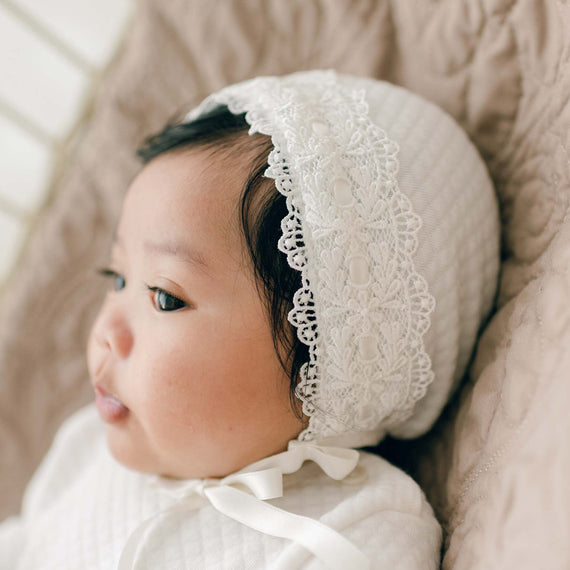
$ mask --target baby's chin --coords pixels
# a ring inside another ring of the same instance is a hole
[[[113,425],[106,425],[106,432],[108,449],[115,460],[124,466],[132,470],[148,473],[158,474],[157,467],[149,457],[134,445],[132,439],[129,434]]]
[[[143,473],[155,475],[171,479],[189,479],[222,478],[246,466],[250,462],[246,460],[218,465],[216,461],[209,463],[193,461],[189,460],[189,465],[174,465],[162,460],[139,441],[133,441],[132,434],[126,433],[126,430],[118,430],[116,425],[106,425],[106,431],[108,448],[113,458],[123,466],[131,470]]]
[[[175,473],[171,473],[172,470],[161,464],[161,462],[144,443],[144,438],[137,437],[137,431],[136,426],[129,426],[112,424],[104,426],[106,430],[107,446],[109,451],[114,460],[130,470],[149,474],[179,478]],[[136,423],[132,421],[129,423]]]

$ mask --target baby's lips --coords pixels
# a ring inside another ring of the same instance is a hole
[[[115,423],[125,418],[129,413],[129,409],[119,400],[113,395],[105,390],[102,386],[96,384],[94,385],[95,395],[95,403],[101,418],[108,423]]]

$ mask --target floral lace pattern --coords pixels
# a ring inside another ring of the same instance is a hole
[[[301,273],[302,286],[295,294],[289,320],[296,327],[299,339],[309,347],[310,360],[302,366],[297,392],[310,423],[298,438],[307,441],[341,434],[391,427],[407,419],[433,379],[430,360],[423,343],[435,302],[424,279],[415,269],[412,257],[417,248],[417,236],[422,220],[412,211],[410,200],[398,189],[398,146],[370,119],[364,91],[351,89],[341,83],[334,72],[313,71],[294,74],[283,78],[264,77],[231,86],[209,97],[189,115],[190,119],[222,102],[234,113],[245,113],[251,134],[258,132],[271,136],[274,146],[265,175],[275,180],[276,189],[286,196],[288,215],[282,222],[282,236],[277,247],[287,255],[289,265]]]

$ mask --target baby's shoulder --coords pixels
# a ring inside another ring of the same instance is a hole
[[[344,535],[360,547],[373,561],[372,568],[409,569],[434,570],[439,567],[442,535],[440,526],[431,507],[418,483],[406,473],[382,458],[362,451],[357,470],[362,469],[365,480],[352,497],[348,498],[345,504],[339,504],[337,508],[338,512],[346,511],[355,513],[344,527]]]
[[[382,458],[365,452],[360,452],[359,463],[353,472],[342,481],[336,481],[328,477],[315,465],[307,465],[300,471],[294,494],[296,499],[289,504],[290,510],[316,519],[341,533],[371,559],[373,569],[411,569],[431,570],[439,567],[439,552],[441,541],[441,529],[423,492],[417,483],[403,471]],[[291,546],[287,556],[297,555],[295,546]],[[310,564],[303,569],[321,568],[314,564]]]
[[[285,496],[293,511],[308,510],[314,511],[303,513],[318,518],[329,516],[335,517],[335,513],[342,513],[343,520],[347,515],[346,524],[353,524],[358,520],[362,520],[388,511],[406,513],[412,516],[429,517],[433,518],[433,513],[420,487],[410,476],[381,457],[360,450],[358,464],[351,474],[339,481],[329,478],[315,463],[307,462],[299,472],[285,477]]]
[[[403,510],[418,513],[422,510],[422,505],[427,502],[424,494],[417,482],[409,475],[402,470],[381,457],[367,452],[360,451],[360,461],[352,476],[356,479],[360,476],[363,481],[359,492],[364,495],[369,496],[375,506],[385,505],[397,510]]]

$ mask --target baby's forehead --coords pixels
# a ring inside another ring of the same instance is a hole
[[[260,138],[245,136],[231,144],[178,149],[163,154],[150,161],[141,171],[131,185],[124,201],[120,224],[122,233],[127,234],[134,232],[141,240],[144,235],[172,234],[196,236],[203,241],[213,241],[218,245],[243,244],[242,215],[244,196],[257,170],[265,187],[269,188],[273,183],[263,176],[268,150],[262,151]]]

